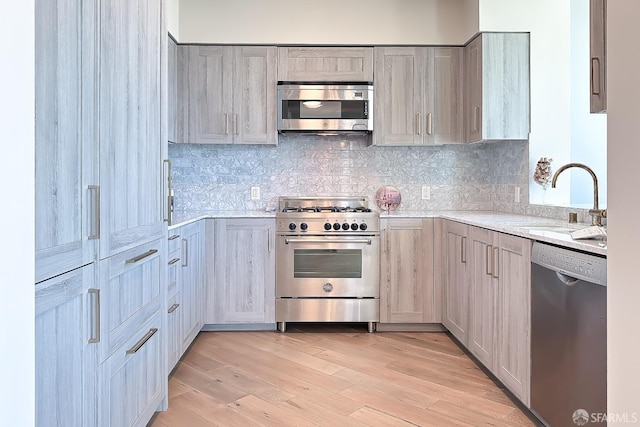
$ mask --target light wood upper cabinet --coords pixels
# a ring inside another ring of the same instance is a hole
[[[399,145],[429,145],[462,142],[462,103],[461,99],[462,81],[462,48],[402,47],[376,47],[375,51],[374,144],[390,146]]]
[[[188,46],[188,102],[189,120],[188,143],[254,144],[277,144],[276,117],[276,48],[257,46]]]
[[[278,47],[278,81],[295,82],[373,82],[373,48],[369,47]]]
[[[381,219],[382,238],[381,245],[382,252],[381,263],[380,306],[380,323],[425,323],[436,322],[436,313],[434,293],[434,251],[433,247],[434,237],[434,219]]]
[[[161,56],[166,37],[162,34],[161,1],[157,0],[139,1],[137,8],[117,7],[107,2],[102,2],[100,33],[101,38],[99,100],[101,212],[100,219],[100,259],[104,258],[166,235],[164,187],[162,164],[166,138],[161,121],[164,98],[161,94]]]
[[[214,256],[215,270],[214,305],[207,308],[214,313],[207,313],[207,323],[220,324],[246,324],[275,323],[275,223],[273,219],[215,219],[215,252]]]
[[[96,376],[97,368],[96,349],[100,334],[98,312],[99,296],[96,289],[90,289],[93,283],[94,265],[91,264],[37,284],[35,290],[35,425],[78,426],[90,426],[97,425],[96,412]]]
[[[443,324],[459,341],[468,346],[469,303],[468,268],[468,226],[454,221],[443,221],[442,230],[444,247],[442,252],[443,294]]]
[[[464,48],[464,125],[466,142],[475,142],[485,140],[523,140],[528,139],[530,127],[529,54],[529,33],[482,33]]]
[[[606,112],[607,108],[606,71],[606,0],[590,0],[590,71],[591,75],[590,82],[590,111],[593,113],[599,113]]]
[[[95,122],[95,42],[92,36],[95,29],[95,5],[91,1],[69,0],[37,0],[35,4],[35,214],[36,283],[93,262],[96,254],[96,239],[99,235],[97,215],[98,197],[97,153],[98,149]]]

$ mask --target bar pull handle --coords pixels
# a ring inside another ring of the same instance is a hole
[[[419,136],[420,134],[421,136],[422,132],[421,113],[417,113],[416,116],[416,128],[417,126],[416,132]]]
[[[285,244],[308,243],[326,243],[329,241],[322,239],[293,239],[285,238]],[[372,239],[345,239],[343,240],[330,240],[329,243],[360,243],[370,245],[372,244]]]
[[[172,265],[179,261],[181,259],[179,258],[175,258],[171,259],[168,263],[168,265]]]
[[[268,252],[271,253],[272,251],[272,229],[270,228],[269,227],[267,231],[268,235],[267,234],[268,242]]]
[[[229,135],[229,115],[228,113],[224,113],[225,127],[224,135]]]
[[[492,245],[486,245],[485,251],[485,255],[486,259],[485,258],[486,263],[485,268],[486,266],[486,275],[492,276],[492,274],[490,270],[490,267],[492,263],[491,256],[492,258]]]
[[[90,330],[91,332],[91,337],[89,338],[88,343],[99,343],[101,334],[100,313],[100,289],[88,288],[88,295],[93,296],[92,319]]]
[[[181,304],[175,303],[169,308],[167,313],[170,314],[174,312],[180,305]]]
[[[462,236],[461,241],[461,263],[465,263],[465,265],[467,261],[466,256],[466,242],[467,238],[466,236]]]
[[[144,335],[132,348],[126,351],[126,354],[129,355],[134,354],[142,348],[145,344],[158,330],[158,328],[151,328],[148,333]]]
[[[432,135],[433,133],[432,113],[428,113],[427,116],[427,133],[428,135]]]
[[[499,278],[499,255],[500,255],[498,247],[494,247],[493,250],[493,277],[495,278]]]
[[[181,236],[176,234],[174,235],[173,235],[169,237],[168,238],[169,241],[174,240],[180,237]]]
[[[92,193],[94,193],[93,204],[93,211],[91,217],[92,219],[90,228],[92,233],[88,235],[88,240],[95,240],[100,238],[100,187],[97,185],[89,185],[88,190]]]
[[[171,166],[171,161],[168,159],[164,159],[163,163],[166,168],[166,189],[167,193],[166,198],[166,216],[163,221],[171,224],[172,220],[172,189]]]
[[[591,57],[591,95],[600,95],[601,86],[600,69],[600,57]]]
[[[132,258],[125,261],[126,264],[130,264],[135,263],[154,254],[158,252],[158,250],[156,249],[151,249],[151,250]]]
[[[184,238],[182,239],[183,257],[182,255],[183,263],[180,265],[183,267],[187,267],[189,264],[189,244],[188,239]]]
[[[474,106],[474,120],[473,131],[476,132],[479,130],[480,114],[480,107],[476,106],[475,108]]]
[[[238,113],[235,113],[234,116],[234,125],[233,123],[234,129],[234,133],[235,135],[239,135],[238,130]]]

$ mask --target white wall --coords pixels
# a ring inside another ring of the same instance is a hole
[[[571,120],[570,101],[571,92],[570,65],[570,0],[483,0],[479,0],[479,31],[530,31],[531,98],[530,171],[533,171],[539,157],[553,157],[552,165],[553,169],[570,161]],[[547,190],[546,194],[539,185],[533,183],[530,187],[530,203],[547,203],[555,204],[569,198],[569,185]]]
[[[463,44],[477,31],[477,0],[325,0],[320,2],[312,0],[180,0],[179,25],[181,43],[276,44],[335,44],[339,45],[376,44]],[[471,24],[473,28],[466,28]]]
[[[3,226],[3,240],[4,244],[0,245],[2,304],[0,311],[0,364],[3,368],[0,386],[0,426],[34,426],[34,283],[34,106],[34,0],[23,0],[13,2],[3,1],[0,5],[0,60],[0,130],[4,152],[0,175],[2,186],[2,208],[0,212],[0,222]]]
[[[175,39],[179,39],[179,16],[180,0],[166,0],[167,30]]]
[[[608,411],[619,414],[636,412],[638,420],[634,425],[640,424],[640,364],[637,359],[640,352],[639,330],[640,322],[640,283],[637,268],[640,237],[639,215],[640,203],[635,175],[640,157],[640,145],[638,141],[638,122],[640,115],[640,80],[640,58],[637,54],[637,41],[640,37],[640,3],[636,0],[608,0],[607,56],[608,70],[607,80],[608,94],[608,175],[609,183],[608,206],[609,215],[608,228],[608,290],[607,294],[608,338]],[[610,426],[623,424],[609,423]]]

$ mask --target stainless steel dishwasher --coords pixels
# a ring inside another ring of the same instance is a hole
[[[599,421],[598,414],[606,414],[606,258],[536,242],[532,250],[531,279],[531,409],[547,426],[560,427],[582,425],[605,426],[606,422]]]

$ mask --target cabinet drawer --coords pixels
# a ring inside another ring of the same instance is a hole
[[[184,310],[181,304],[181,296],[179,293],[168,299],[167,310],[167,364],[167,369],[166,374],[168,376],[176,365],[182,354],[181,323],[182,314]]]
[[[130,338],[131,334],[149,319],[155,312],[159,311],[162,303],[161,298],[164,294],[161,287],[163,282],[166,264],[165,257],[162,251],[163,243],[162,238],[101,261],[100,278],[101,298],[102,340],[100,354],[103,361]]]
[[[181,242],[179,229],[177,229],[169,231],[168,236],[168,252],[171,253],[175,251],[180,249],[180,242]]]
[[[162,364],[162,344],[161,313],[157,312],[128,338],[101,366],[101,396],[99,410],[100,425],[108,426],[145,426],[162,400],[164,387],[163,381],[166,381],[165,370]]]

